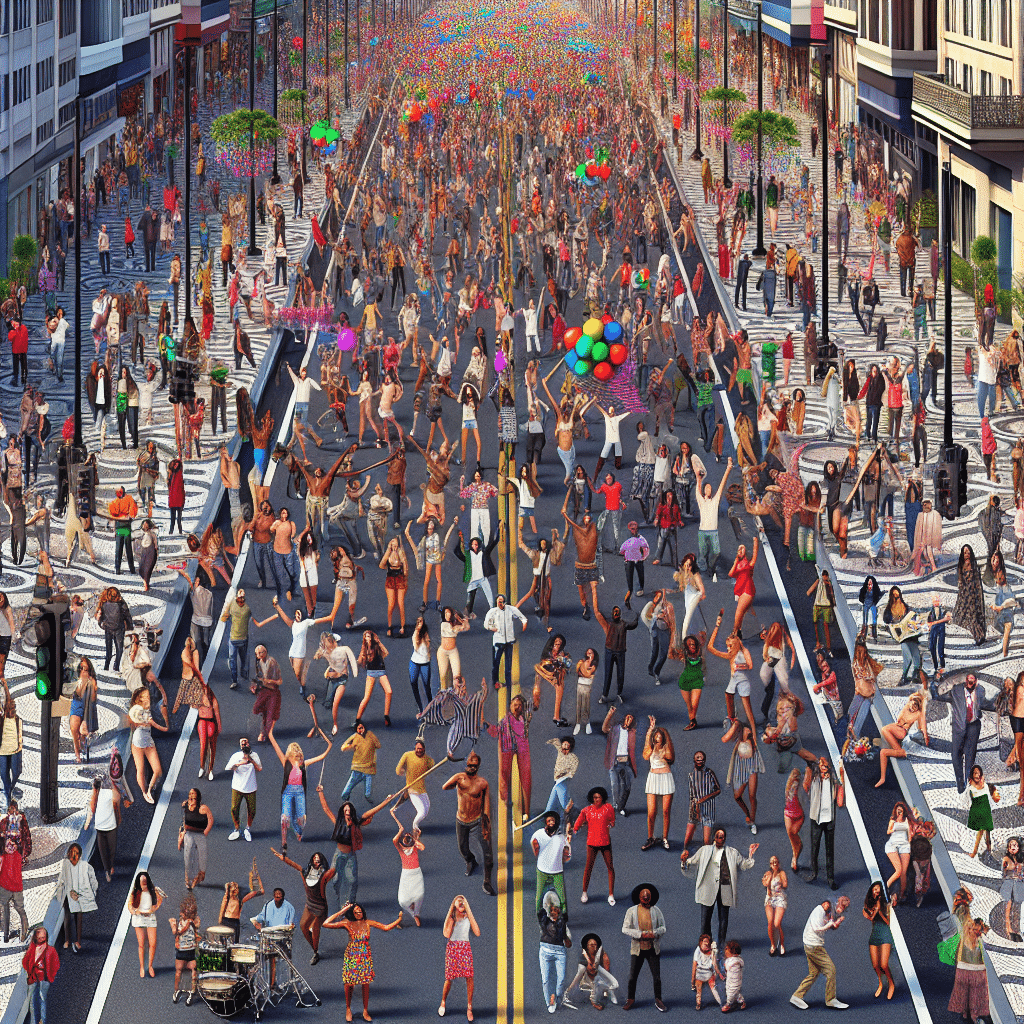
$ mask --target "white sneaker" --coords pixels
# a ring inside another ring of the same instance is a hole
[[[240,839],[240,832],[236,829],[231,832],[228,837],[228,841],[234,841]]]
[[[244,831],[244,835],[246,842],[251,842],[252,839],[250,831],[247,827]]]
[[[713,573],[712,582],[717,584],[718,580],[717,572]]]
[[[589,898],[587,892],[581,892],[580,901],[582,903],[587,903]]]
[[[212,768],[208,773],[208,780],[212,782],[213,780],[213,775]]]
[[[616,901],[613,894],[608,894],[607,901],[609,905],[614,907],[616,905]]]
[[[585,731],[587,735],[593,734],[592,733],[592,727],[591,723],[587,723]]]
[[[576,724],[573,731],[573,735],[578,735],[580,731],[581,727],[580,724]]]
[[[757,835],[757,827],[755,823],[751,823],[750,826],[750,830],[753,835]]]
[[[794,994],[790,999],[791,1004],[802,1010],[806,1010],[809,1008],[807,1003],[802,999]]]
[[[197,778],[201,779],[204,777],[205,773],[204,769],[202,768],[201,767],[198,773]]]
[[[849,1008],[849,1005],[836,998],[831,1000],[826,1000],[826,1005],[834,1009],[841,1010]]]

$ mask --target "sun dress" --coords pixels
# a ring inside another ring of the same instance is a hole
[[[363,937],[351,936],[344,952],[342,982],[346,985],[359,985],[373,983],[375,976],[368,934]]]
[[[460,978],[472,978],[474,974],[473,956],[469,939],[470,927],[468,917],[456,920],[452,933],[452,937],[447,942],[445,954],[445,980],[449,982]]]
[[[971,783],[969,787],[970,801],[970,808],[967,825],[970,830],[992,832],[994,826],[989,791],[987,785],[983,785],[979,790]]]

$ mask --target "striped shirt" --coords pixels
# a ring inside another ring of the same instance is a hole
[[[482,722],[482,708],[487,695],[486,691],[478,690],[466,699],[462,699],[451,689],[439,692],[426,706],[421,721],[427,724],[439,726],[448,725],[447,751],[450,757],[465,739],[469,739],[474,743],[478,740]]]
[[[620,553],[626,561],[635,562],[640,562],[646,559],[649,552],[649,547],[648,543],[644,537],[638,534],[637,536],[630,536],[623,542],[620,548]]]
[[[708,797],[711,793],[721,789],[714,771],[706,767],[701,769],[695,768],[689,775],[689,799],[691,806],[698,800]],[[714,821],[715,815],[715,798],[711,798],[701,805],[702,816],[709,817]]]

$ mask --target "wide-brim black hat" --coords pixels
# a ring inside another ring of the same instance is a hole
[[[640,883],[632,891],[631,898],[633,905],[639,905],[640,901],[640,894],[643,889],[648,889],[651,894],[651,906],[657,905],[660,895],[658,888],[654,885],[650,883]]]
[[[606,788],[599,786],[595,786],[588,793],[588,798],[587,796],[588,803],[592,803],[593,798],[595,794],[600,794],[604,803],[608,803],[608,794]]]

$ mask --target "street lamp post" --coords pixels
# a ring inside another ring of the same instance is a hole
[[[185,306],[184,312],[185,324],[191,321],[191,221],[190,217],[191,201],[192,150],[191,129],[191,99],[192,89],[191,46],[186,43],[183,47],[184,81],[185,180],[184,200],[185,244],[184,278]]]
[[[701,160],[704,154],[701,149],[701,112],[700,77],[700,0],[693,0],[695,16],[695,42],[694,46],[695,68],[694,83],[693,87],[695,95],[695,142],[694,149],[691,155],[691,160]]]
[[[828,63],[831,55],[830,48],[826,45],[820,48],[821,123],[822,187],[821,203],[822,209],[822,268],[821,279],[822,325],[820,340],[827,361],[830,351],[828,318],[829,304],[829,222],[828,145],[828,126],[826,86],[828,73]]]
[[[273,21],[273,46],[274,50],[273,67],[273,115],[276,121],[278,117],[278,52],[279,48],[278,31],[278,10],[277,0],[274,0]],[[275,186],[281,183],[278,164],[278,143],[275,141],[273,170],[271,181]]]
[[[74,220],[75,240],[74,349],[74,449],[79,452],[82,447],[82,392],[83,388],[82,371],[82,342],[81,329],[82,307],[81,240],[82,183],[81,162],[81,97],[75,97],[75,141],[74,148],[75,170],[75,216]]]
[[[249,243],[247,254],[252,257],[261,256],[261,251],[256,244],[256,198],[254,166],[255,152],[254,125],[250,121],[250,161],[249,204]],[[255,109],[256,45],[256,0],[252,0],[251,8],[249,84],[249,107],[251,114]],[[188,291],[186,287],[186,302],[188,302]]]
[[[344,0],[344,15],[343,19],[344,27],[344,60],[345,64],[344,79],[345,101],[346,109],[350,109],[349,64],[349,0]]]
[[[324,33],[325,39],[325,109],[324,118],[330,127],[330,19],[331,7],[330,0],[326,0],[325,7],[325,29]]]
[[[752,255],[757,258],[763,258],[768,254],[764,245],[763,194],[763,161],[762,154],[763,136],[762,125],[764,108],[763,103],[763,71],[762,2],[757,2],[757,45],[758,49],[757,60],[757,92],[758,114],[757,139],[757,243]]]
[[[729,54],[729,0],[724,0],[723,15],[723,89],[727,92],[728,88]],[[732,183],[729,173],[729,150],[728,145],[723,139],[723,184],[726,189],[731,188]],[[728,104],[727,99],[723,98],[723,125],[727,125],[729,121],[728,114]]]
[[[678,0],[673,0],[672,17],[673,51],[673,101],[678,103],[678,49],[677,26]]]
[[[302,106],[303,112],[308,101],[307,60],[308,37],[307,33],[308,21],[308,0],[303,0],[303,30],[301,59],[302,63],[302,89],[306,96]],[[311,180],[308,173],[306,156],[307,144],[307,131],[304,122],[301,127],[301,170],[303,182],[308,184]]]

